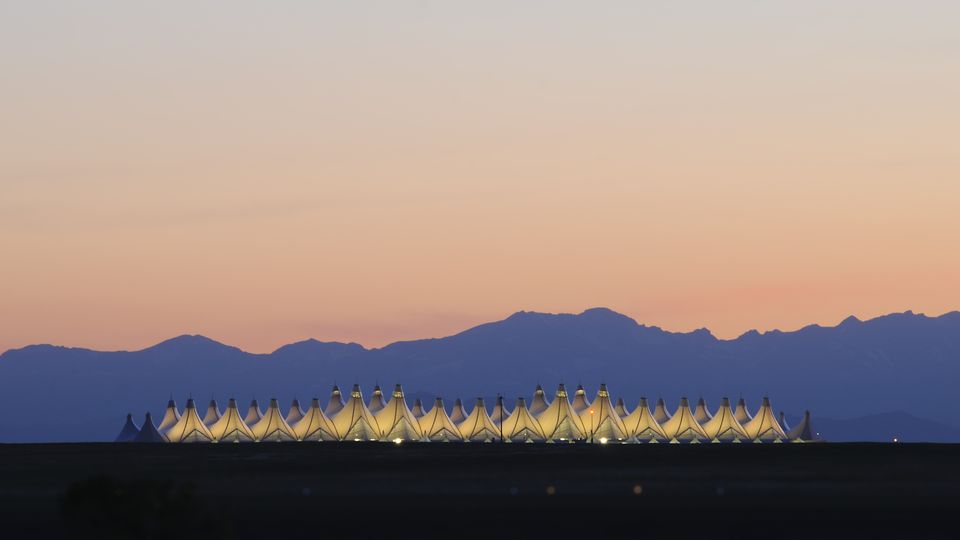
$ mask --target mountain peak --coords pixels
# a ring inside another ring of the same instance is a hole
[[[845,327],[857,326],[863,323],[862,321],[854,315],[850,315],[841,322],[838,326],[842,328]]]
[[[240,350],[235,347],[229,346],[202,335],[196,334],[185,334],[161,342],[153,346],[143,349],[145,351],[174,352],[199,349],[207,349]]]

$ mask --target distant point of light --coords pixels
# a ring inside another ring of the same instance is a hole
[[[402,443],[404,441],[400,438],[396,438],[392,440],[394,441],[393,442],[398,445]]]
[[[634,485],[632,491],[635,495],[641,495],[643,491],[643,487],[639,484]]]
[[[601,437],[600,439],[600,443],[602,444],[606,444],[608,443],[608,439],[605,437]]]

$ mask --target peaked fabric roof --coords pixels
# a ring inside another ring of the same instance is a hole
[[[214,442],[214,438],[211,432],[202,421],[197,412],[194,400],[192,398],[188,400],[183,414],[174,425],[169,428],[165,433],[168,440],[175,443],[204,442]]]
[[[153,423],[151,413],[147,412],[145,416],[145,420],[138,433],[133,440],[133,442],[142,443],[158,443],[167,442],[165,436],[161,434]]]
[[[811,415],[809,410],[806,410],[801,422],[788,433],[789,440],[797,442],[809,442],[820,441],[821,439],[816,431],[813,427],[811,420]]]
[[[287,424],[291,426],[303,418],[305,414],[301,407],[300,403],[298,399],[294,398],[291,403],[290,409],[284,419]]]
[[[738,401],[737,405],[734,411],[734,415],[737,420],[740,424],[745,426],[753,417],[750,413],[746,406],[744,399],[741,397]]]
[[[260,409],[257,399],[252,399],[246,415],[243,419],[244,423],[249,426],[253,426],[263,418],[263,414]]]
[[[158,431],[163,433],[173,426],[180,418],[180,413],[177,408],[175,401],[171,398],[168,402],[164,415],[160,423],[157,427]]]
[[[204,417],[203,418],[203,422],[208,428],[214,424],[221,416],[220,409],[219,411],[218,405],[215,399],[211,399],[209,403]]]
[[[277,399],[272,398],[269,403],[267,410],[262,419],[252,426],[251,429],[257,441],[276,442],[284,442],[295,441],[296,437],[289,425],[284,419],[279,407]]]
[[[498,396],[493,409],[490,415],[493,422],[498,425],[509,417],[510,411],[505,407],[504,400],[502,396]]]
[[[584,434],[594,442],[621,441],[627,439],[626,429],[622,420],[615,410],[610,398],[609,393],[605,384],[601,384],[597,394],[592,404],[579,415],[584,427]]]
[[[377,423],[381,440],[402,442],[403,441],[421,441],[423,437],[419,422],[407,406],[401,384],[397,384],[390,399],[383,408],[374,415]]]
[[[441,397],[437,397],[433,408],[425,415],[419,419],[420,426],[425,438],[434,441],[439,441],[443,442],[464,440],[459,430],[453,423],[447,414]]]
[[[124,425],[115,440],[115,442],[132,442],[140,432],[140,428],[133,422],[132,415],[128,413]]]
[[[775,441],[773,442],[788,440],[786,435],[777,421],[768,397],[764,397],[760,409],[754,417],[748,423],[743,426],[746,433],[751,439],[758,441]]]
[[[749,439],[740,423],[736,419],[734,414],[730,406],[729,399],[725,396],[721,401],[720,405],[716,412],[709,421],[702,425],[704,431],[709,439],[716,442],[738,442]]]
[[[454,403],[453,408],[450,415],[451,420],[454,424],[458,424],[466,419],[468,415],[465,410],[461,399],[457,398]]]
[[[341,392],[338,386],[334,385],[332,389],[331,395],[327,405],[323,412],[329,418],[331,418],[343,409],[345,404],[342,398]]]
[[[504,439],[511,442],[542,442],[547,440],[539,423],[530,412],[525,405],[523,397],[518,397],[514,411],[502,424]]]
[[[375,413],[383,409],[386,404],[384,398],[383,393],[379,385],[375,385],[368,405],[368,409],[371,413]]]
[[[579,414],[590,407],[590,403],[587,398],[586,393],[582,385],[578,385],[571,404],[574,411]]]
[[[584,439],[584,427],[579,417],[573,409],[569,401],[564,385],[560,384],[553,401],[546,410],[536,417],[543,431],[547,441],[555,441],[562,442]]]
[[[702,428],[692,415],[687,398],[683,397],[677,410],[671,418],[666,422],[662,424],[663,431],[673,443],[683,441],[694,442],[706,439],[709,439]]]
[[[547,401],[545,393],[542,387],[538,384],[534,392],[529,408],[529,413],[534,416],[539,414],[548,408],[549,402]]]
[[[622,397],[617,400],[614,408],[617,413],[622,419],[627,417],[630,413],[626,408]]]
[[[340,411],[330,418],[339,440],[360,441],[380,440],[380,431],[376,420],[365,404],[359,385],[354,384],[350,396]]]
[[[665,402],[662,398],[658,398],[653,413],[653,417],[662,427],[664,423],[668,421],[672,416],[666,408]]]
[[[290,426],[297,440],[304,441],[333,441],[337,440],[336,432],[330,420],[323,412],[318,398],[313,398],[310,406],[302,418]]]
[[[426,413],[420,398],[416,398],[413,407],[411,411],[415,418],[422,418]]]
[[[241,417],[235,399],[231,398],[224,413],[209,429],[215,441],[224,443],[231,442],[237,443],[242,442],[255,442],[255,437],[253,433]]]
[[[704,398],[699,398],[697,405],[693,413],[694,417],[701,426],[710,420],[714,416],[708,411]]]
[[[780,411],[778,418],[779,423],[782,429],[785,433],[789,433],[791,429],[787,423],[784,412]]]
[[[487,442],[501,439],[501,427],[493,422],[487,411],[482,397],[478,397],[472,412],[458,423],[454,421],[463,438],[465,441],[480,442]],[[463,411],[462,405],[458,408]],[[457,411],[456,405],[453,412]]]
[[[648,406],[646,397],[641,397],[637,407],[624,420],[627,435],[639,441],[644,441],[655,442],[669,440],[662,428],[654,418]]]

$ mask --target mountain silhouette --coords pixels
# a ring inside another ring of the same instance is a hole
[[[353,343],[323,342],[312,339],[286,345],[269,354],[252,354],[202,336],[180,336],[139,351],[104,352],[39,344],[5,352],[0,359],[0,441],[112,440],[129,411],[139,418],[149,409],[158,417],[171,394],[182,407],[187,397],[248,400],[276,397],[286,406],[294,396],[302,401],[317,396],[325,403],[332,385],[362,384],[366,396],[374,384],[403,383],[408,395],[442,396],[449,405],[457,396],[469,401],[478,396],[528,396],[539,382],[550,393],[557,383],[583,384],[592,394],[603,381],[632,408],[640,397],[664,397],[673,409],[681,396],[706,399],[713,409],[721,397],[746,398],[751,409],[759,406],[761,397],[769,394],[775,408],[797,416],[809,408],[817,416],[847,420],[895,411],[955,428],[960,422],[951,406],[960,369],[960,312],[931,317],[907,311],[864,321],[851,317],[834,327],[812,325],[793,332],[748,332],[733,340],[719,340],[705,328],[681,334],[642,324],[606,308],[591,308],[579,314],[552,314],[520,311],[503,320],[481,325],[448,337],[397,342],[375,350]],[[892,421],[906,423],[905,416],[894,416]],[[21,408],[26,414],[8,414]]]

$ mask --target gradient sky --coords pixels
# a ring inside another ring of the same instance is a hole
[[[576,312],[603,305],[671,331],[708,327],[722,338],[752,329],[794,329],[809,323],[835,324],[849,314],[865,317],[909,309],[935,315],[960,306],[960,4],[954,1],[656,2],[248,2],[31,2],[0,3],[0,350],[41,342],[112,349],[140,348],[182,333],[200,333],[257,352],[309,337],[379,346],[394,340],[441,336],[521,310]]]

